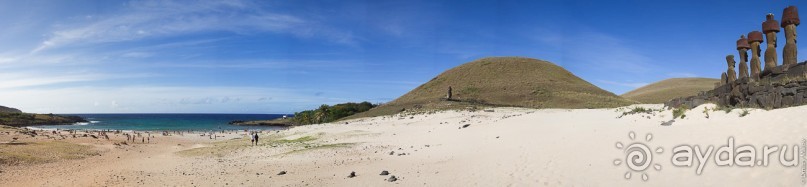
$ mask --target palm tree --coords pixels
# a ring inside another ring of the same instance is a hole
[[[322,104],[316,111],[316,115],[315,113],[316,119],[316,123],[322,123],[327,121],[324,121],[328,118],[329,110],[329,106],[326,104]]]

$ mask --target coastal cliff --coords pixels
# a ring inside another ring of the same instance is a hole
[[[40,114],[24,113],[18,109],[2,106],[0,106],[0,125],[3,125],[15,127],[20,127],[40,125],[63,125],[72,124],[80,122],[88,122],[88,121],[78,116],[69,116],[50,114]]]

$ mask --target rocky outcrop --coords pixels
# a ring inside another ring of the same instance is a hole
[[[692,108],[708,102],[715,103],[722,106],[745,107],[767,108],[770,109],[804,105],[807,104],[807,60],[790,67],[788,71],[783,70],[784,66],[778,66],[772,69],[772,73],[764,77],[758,81],[753,81],[750,79],[742,78],[730,83],[719,86],[713,90],[707,91],[694,96],[678,98],[665,102],[665,106],[672,107],[679,107],[684,106]]]

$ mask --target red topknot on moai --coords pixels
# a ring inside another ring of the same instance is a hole
[[[782,15],[782,20],[781,25],[785,31],[786,43],[784,47],[783,56],[783,60],[784,68],[797,64],[797,55],[796,36],[797,38],[796,30],[796,26],[800,25],[800,20],[798,14],[797,8],[794,6],[790,6],[785,8]]]

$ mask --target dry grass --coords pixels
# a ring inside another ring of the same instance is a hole
[[[236,138],[217,142],[201,147],[180,151],[176,153],[183,156],[206,156],[223,157],[229,154],[237,152],[242,149],[246,149],[252,147],[248,139]],[[274,135],[270,135],[268,136],[262,136],[261,140],[258,146],[278,146],[282,145],[287,146],[298,146],[303,147],[312,146],[306,143],[318,139],[316,136],[305,136],[293,139],[288,139]]]
[[[337,144],[333,144],[313,145],[307,145],[302,147],[304,148],[287,152],[282,154],[283,156],[291,154],[295,154],[302,153],[310,151],[325,149],[346,148],[348,148],[356,144],[354,143],[335,143]]]
[[[537,108],[606,108],[630,105],[636,103],[599,88],[557,65],[544,61],[529,58],[513,57],[497,57],[493,58],[484,58],[458,66],[446,71],[424,84],[393,101],[365,112],[348,118],[367,117],[394,114],[405,110],[432,110],[459,109],[471,106],[507,106]],[[447,101],[443,100],[450,85],[453,89],[453,97],[457,101]]]
[[[719,82],[719,79],[703,78],[673,78],[664,80],[644,86],[621,95],[624,98],[644,103],[662,103],[675,98],[697,95],[700,91],[707,91],[713,89],[715,83]]]
[[[48,142],[25,143],[15,144],[0,144],[0,165],[21,165],[46,163],[64,159],[80,159],[85,157],[98,155],[99,153],[93,146],[83,145],[59,141],[50,141]]]

